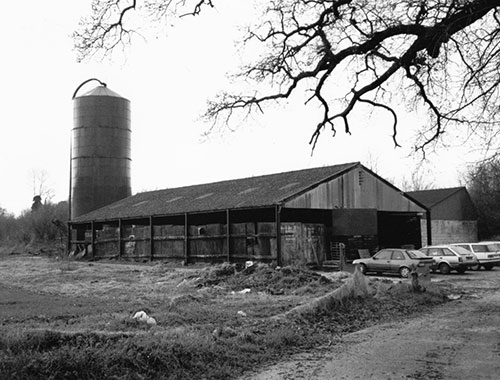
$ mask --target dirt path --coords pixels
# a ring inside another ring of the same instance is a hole
[[[241,380],[292,380],[307,379],[311,380],[350,379],[446,379],[460,380],[500,379],[500,281],[500,270],[495,271],[486,274],[490,278],[471,281],[470,277],[463,281],[458,276],[454,279],[462,284],[467,293],[459,299],[436,309],[430,314],[403,322],[379,325],[347,335],[330,347],[297,356],[292,360],[273,366],[253,375],[246,376]],[[482,276],[487,272],[481,272]]]

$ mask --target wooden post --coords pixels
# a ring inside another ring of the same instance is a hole
[[[154,257],[154,223],[153,218],[151,215],[149,219],[150,235],[150,261],[152,261]]]
[[[189,262],[189,234],[188,217],[188,213],[184,213],[184,240],[185,238],[184,245],[184,263],[186,266]]]
[[[121,258],[123,254],[122,233],[123,235],[122,226],[122,221],[120,218],[118,221],[118,235],[119,253],[119,258]]]
[[[426,219],[427,237],[427,245],[432,245],[432,233],[431,216],[431,212],[432,211],[428,210],[426,212]]]
[[[275,212],[276,232],[276,251],[277,257],[276,261],[278,267],[282,265],[281,250],[281,225],[280,206],[276,204],[275,208]]]
[[[91,221],[91,243],[92,255],[92,259],[96,258],[95,257],[95,242],[96,234],[95,225],[94,221]]]
[[[227,259],[228,263],[231,263],[230,244],[230,212],[228,208],[226,211],[226,234],[227,254]]]

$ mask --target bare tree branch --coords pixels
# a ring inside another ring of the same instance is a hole
[[[270,0],[262,3],[262,17],[249,28],[244,43],[256,42],[262,46],[262,55],[260,59],[241,68],[236,78],[256,85],[250,92],[225,92],[209,103],[205,116],[217,124],[228,125],[237,113],[250,114],[256,111],[263,112],[269,103],[280,102],[305,90],[310,95],[305,102],[306,106],[320,106],[321,113],[313,129],[309,143],[314,148],[322,132],[327,126],[335,136],[337,119],[343,124],[346,133],[351,133],[351,125],[359,103],[389,111],[393,119],[393,143],[397,146],[398,118],[390,97],[405,98],[413,108],[427,110],[428,120],[415,147],[423,151],[431,144],[440,140],[449,128],[466,126],[472,134],[486,132],[492,137],[491,127],[500,121],[497,110],[500,106],[500,0],[386,0],[381,2],[365,0]],[[129,40],[132,30],[126,28],[128,12],[139,12],[140,5],[155,15],[199,15],[204,7],[212,7],[217,3],[210,0],[145,0],[141,2],[118,0],[94,0],[94,17],[82,24],[84,29],[75,34],[76,45],[82,56],[87,56],[99,49],[109,51]],[[346,80],[350,80],[350,89],[341,86]],[[396,91],[405,91],[401,96],[395,96]],[[334,90],[338,98],[331,98]]]

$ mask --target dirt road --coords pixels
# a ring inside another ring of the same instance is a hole
[[[433,281],[448,281],[457,286],[457,293],[452,295],[457,299],[436,309],[430,314],[402,322],[379,325],[344,336],[340,341],[316,351],[296,356],[291,360],[265,369],[255,374],[246,376],[241,380],[292,380],[307,379],[311,380],[336,379],[446,379],[460,380],[500,379],[500,268],[490,272],[483,271],[449,276],[435,275]]]

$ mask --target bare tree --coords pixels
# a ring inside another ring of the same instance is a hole
[[[435,188],[433,176],[432,171],[424,166],[425,162],[421,161],[416,164],[413,170],[409,170],[410,174],[409,179],[407,176],[403,177],[401,185],[401,189],[405,191],[416,191],[427,190]]]
[[[443,134],[457,128],[470,134],[483,133],[492,138],[497,136],[500,72],[500,0],[270,0],[261,2],[262,14],[257,23],[249,28],[244,43],[259,43],[263,52],[259,59],[242,68],[236,76],[255,85],[247,92],[223,93],[208,105],[206,116],[216,122],[227,123],[236,112],[262,111],[268,103],[283,101],[297,93],[306,94],[306,104],[320,108],[321,114],[313,126],[310,142],[314,147],[324,129],[330,129],[334,135],[339,127],[349,134],[354,112],[363,106],[387,112],[392,118],[393,140],[397,147],[398,119],[394,104],[403,100],[408,107],[425,111],[428,119],[414,147],[423,151],[430,144],[440,140]],[[205,6],[214,6],[210,0],[93,0],[93,16],[83,21],[81,29],[75,33],[76,46],[82,58],[101,50],[108,52],[120,45],[129,43],[135,28],[128,26],[129,14],[140,11],[158,21],[168,14],[199,14]]]
[[[32,186],[33,194],[33,202],[37,196],[41,199],[39,199],[40,204],[43,201],[45,205],[52,200],[54,196],[54,190],[49,186],[48,181],[49,179],[48,174],[45,170],[41,169],[33,169],[31,175]]]

